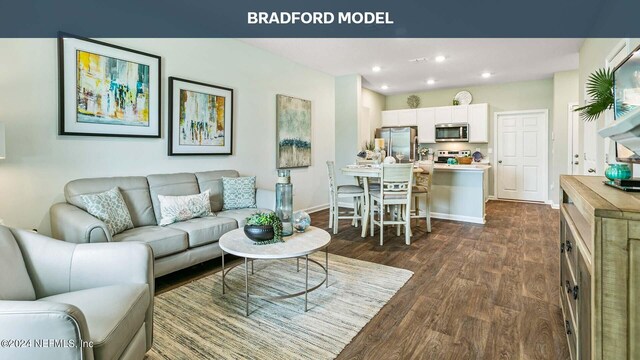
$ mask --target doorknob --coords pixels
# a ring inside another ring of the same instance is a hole
[[[500,160],[497,162],[501,164],[502,162],[502,160]]]
[[[575,158],[579,158],[579,154],[575,154],[574,156]]]
[[[578,165],[579,163],[579,161],[574,161],[574,165]]]
[[[597,171],[595,169],[591,168],[587,170],[589,174],[590,173],[594,173]]]

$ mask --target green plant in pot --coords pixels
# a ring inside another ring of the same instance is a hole
[[[614,88],[614,75],[611,69],[602,68],[597,70],[590,75],[586,83],[586,92],[590,99],[589,103],[585,106],[579,107],[574,110],[580,113],[580,117],[585,121],[592,121],[597,119],[601,114],[607,110],[614,108],[615,101]],[[626,106],[620,103],[615,108],[617,112],[616,117],[626,112]]]
[[[262,212],[260,213],[256,213],[246,218],[244,229],[245,235],[250,239],[259,243],[267,243],[282,242],[282,222],[274,212]]]

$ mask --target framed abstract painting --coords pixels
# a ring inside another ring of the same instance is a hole
[[[277,146],[276,155],[277,169],[283,169],[290,168],[307,167],[311,165],[311,101],[284,95],[277,95],[276,104],[276,131],[277,137],[276,142]]]
[[[168,155],[232,155],[233,89],[177,78],[169,76],[169,134],[168,139],[169,143],[168,150]]]
[[[144,137],[159,138],[161,126],[161,106],[160,102],[161,84],[160,78],[161,58],[158,56],[60,32],[58,39],[60,104],[59,135],[74,135]]]

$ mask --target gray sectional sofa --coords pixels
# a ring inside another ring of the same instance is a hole
[[[257,211],[273,210],[275,203],[275,193],[269,190],[257,189],[256,194],[257,208],[251,208],[232,210],[223,210],[223,192],[222,177],[238,177],[239,173],[233,169],[192,173],[159,174],[147,176],[96,178],[73,180],[66,185],[64,191],[66,202],[53,205],[50,212],[52,232],[54,238],[77,243],[124,242],[134,241],[147,243],[152,248],[155,260],[154,275],[158,277],[222,255],[217,242],[222,234],[244,225],[244,218]],[[113,188],[118,187],[129,210],[134,227],[112,237],[105,224],[85,211],[81,195],[100,193]],[[161,219],[158,195],[180,196],[196,194],[210,190],[211,209],[217,216],[211,217],[197,218],[161,227],[157,225]]]

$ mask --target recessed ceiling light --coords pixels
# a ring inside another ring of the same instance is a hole
[[[433,79],[428,79],[427,82],[428,85],[431,85],[435,84],[435,80]]]
[[[381,67],[379,66],[373,66],[372,69],[373,72],[379,72],[381,71]]]
[[[480,75],[484,78],[488,78],[491,77],[492,74],[489,72],[484,72]]]
[[[387,90],[389,88],[388,85],[382,85],[381,88],[383,90]]]
[[[437,56],[435,58],[436,63],[437,62],[444,62],[446,58],[445,56],[441,55]]]

